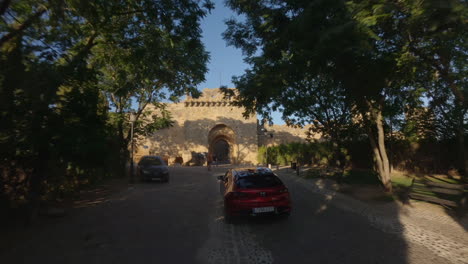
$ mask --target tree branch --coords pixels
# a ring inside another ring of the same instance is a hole
[[[116,107],[117,110],[118,108],[118,103],[115,97],[114,93],[111,92],[110,94],[110,98],[112,102],[113,102]]]
[[[142,9],[140,10],[134,10],[126,12],[122,12],[116,13],[114,14],[118,16],[123,15],[127,15],[131,14],[142,13],[146,11]]]
[[[432,66],[443,76],[449,87],[452,92],[456,98],[458,102],[463,105],[467,104],[462,91],[457,87],[453,78],[450,73],[450,66],[444,65],[444,67],[441,67],[441,63],[438,63],[435,59],[428,57],[423,54],[419,53],[417,49],[410,45],[410,50],[417,56],[427,63]]]
[[[136,120],[138,120],[138,119],[146,107],[151,101],[153,97],[153,93],[150,93],[149,97],[148,98],[144,103],[143,106],[138,109],[136,116]]]
[[[86,56],[93,46],[97,45],[96,44],[94,41],[98,35],[95,31],[89,38],[86,43],[82,50],[79,51],[77,55],[70,60],[69,61],[69,66],[73,66],[72,67],[80,60]]]
[[[22,24],[15,26],[12,31],[5,35],[0,39],[0,48],[7,42],[24,31],[26,29],[31,26],[34,21],[43,15],[46,11],[45,7],[41,7],[37,12],[30,17]],[[4,4],[3,2],[2,5]]]
[[[150,94],[147,100],[146,99],[142,107],[139,107],[135,116],[135,122],[139,120],[139,118],[148,104],[152,101],[153,95],[153,94],[151,91]],[[128,142],[131,136],[130,130],[127,134],[127,140]]]
[[[3,0],[0,5],[0,15],[3,15],[6,11],[11,3],[11,0]]]

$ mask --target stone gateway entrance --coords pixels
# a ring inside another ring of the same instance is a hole
[[[226,164],[231,163],[232,160],[235,160],[233,149],[234,149],[236,136],[233,129],[224,124],[218,124],[209,131],[208,138],[208,142],[209,146],[208,151],[209,155],[212,155],[214,161],[215,161],[219,164]]]
[[[247,117],[243,115],[245,109],[233,105],[230,98],[225,98],[219,89],[204,89],[202,94],[198,99],[187,96],[185,100],[177,103],[166,103],[166,109],[170,112],[174,122],[173,126],[158,131],[152,135],[138,139],[137,150],[134,156],[137,162],[142,155],[156,155],[166,158],[169,165],[182,163],[184,165],[195,166],[206,165],[206,160],[209,154],[214,155],[219,163],[244,164],[257,164],[258,146],[268,144],[272,145],[295,141],[305,141],[307,129],[290,128],[283,125],[275,125],[267,128],[270,133],[274,132],[274,137],[266,137],[261,128],[255,114]],[[148,106],[148,110],[152,111],[157,115],[162,114],[152,106]]]
[[[213,158],[215,163],[218,164],[230,164],[230,147],[226,140],[222,139],[218,139],[214,144],[213,149]]]

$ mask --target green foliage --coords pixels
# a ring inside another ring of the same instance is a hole
[[[228,21],[224,37],[229,45],[242,49],[250,66],[243,75],[232,78],[239,92],[235,103],[247,107],[247,113],[257,112],[268,118],[272,110],[282,110],[288,124],[313,123],[315,130],[337,144],[335,151],[340,152],[343,142],[365,132],[371,142],[380,177],[388,184],[389,172],[385,143],[377,140],[384,138],[389,129],[385,122],[392,124],[399,119],[407,135],[417,140],[422,117],[416,122],[402,120],[410,107],[422,107],[424,98],[432,98],[431,107],[438,121],[430,136],[439,135],[437,126],[450,127],[449,137],[457,136],[462,147],[468,115],[466,99],[467,53],[467,4],[460,0],[398,1],[318,1],[245,1],[231,0],[226,3],[236,12],[246,17],[241,20],[232,19]],[[460,146],[460,160],[467,161]]]
[[[392,184],[395,186],[402,188],[407,188],[411,186],[412,182],[412,177],[402,176],[392,176]]]
[[[95,55],[90,59],[90,64],[97,68],[100,75],[99,86],[107,98],[113,111],[110,124],[115,128],[120,141],[121,167],[123,171],[129,155],[128,151],[131,137],[129,114],[133,112],[136,120],[133,132],[135,137],[148,135],[159,129],[171,126],[170,114],[166,110],[162,101],[169,99],[176,100],[187,93],[196,96],[200,93],[195,87],[204,80],[204,76],[207,71],[206,65],[209,57],[201,40],[200,21],[210,10],[212,6],[211,2],[207,1],[203,4],[190,0],[171,1],[133,1],[133,11],[122,10],[123,15],[111,16],[109,23],[110,31],[102,35],[101,40],[104,44],[95,46]]]
[[[332,141],[336,158],[342,167],[346,162],[345,154],[341,152],[343,142],[352,138],[363,129],[379,154],[374,156],[380,161],[379,172],[386,180],[389,168],[384,144],[376,144],[378,135],[383,133],[381,114],[385,105],[384,96],[391,87],[395,72],[395,63],[393,50],[386,47],[386,43],[381,41],[380,32],[372,28],[379,21],[388,19],[382,5],[371,12],[362,7],[364,3],[355,3],[351,1],[301,1],[293,3],[288,1],[251,3],[253,1],[227,1],[230,7],[248,18],[241,22],[233,20],[227,22],[228,28],[224,35],[228,43],[243,50],[251,67],[242,76],[232,79],[240,93],[235,100],[237,104],[247,107],[247,112],[258,112],[267,118],[272,110],[283,109],[285,114],[283,118],[290,124],[314,123],[313,129]]]
[[[2,3],[0,30],[0,143],[0,202],[16,204],[34,200],[40,195],[49,199],[72,193],[81,186],[110,175],[124,172],[115,164],[123,164],[128,154],[129,125],[128,120],[130,111],[136,111],[135,136],[150,134],[157,130],[171,125],[171,116],[160,101],[169,98],[175,100],[186,93],[197,95],[196,85],[204,80],[208,55],[201,41],[200,21],[214,5],[209,1],[178,0],[174,1],[148,0],[102,1],[47,0],[21,0]]]
[[[391,150],[390,155],[394,169],[411,172],[419,173],[442,174],[447,174],[449,170],[456,168],[456,164],[458,153],[454,151],[457,147],[457,143],[454,138],[441,140],[427,139],[420,139],[416,141],[409,138],[400,138],[398,139],[393,139],[389,142]],[[464,149],[468,151],[468,146]]]
[[[293,142],[295,143],[282,144],[275,146],[268,147],[264,146],[259,146],[258,157],[258,163],[266,163],[267,160],[269,164],[290,165],[291,162],[295,162],[301,164],[324,165],[330,164],[333,158],[333,150],[329,143],[323,142],[303,143]],[[268,154],[266,153],[268,148]]]

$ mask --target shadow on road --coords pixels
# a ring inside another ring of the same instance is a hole
[[[404,224],[400,221],[406,212],[401,212],[401,207],[390,203],[386,205],[383,211],[376,211],[370,206],[346,196],[333,190],[332,182],[324,181],[311,182],[296,176],[292,170],[284,168],[276,172],[290,190],[293,204],[293,210],[289,219],[280,216],[272,217],[249,217],[237,219],[231,226],[235,229],[244,230],[243,233],[256,238],[262,246],[271,251],[275,263],[287,263],[291,260],[295,263],[439,263],[445,263],[449,260],[456,262],[460,256],[450,256],[438,247],[444,247],[444,241],[437,241],[440,237],[416,226]],[[213,174],[221,174],[226,171],[228,167],[214,169]]]
[[[218,189],[216,176],[225,172],[228,166],[215,168],[210,172],[204,167],[171,167],[171,181],[167,183],[139,183],[127,186],[121,192],[115,193],[110,201],[100,203],[90,207],[77,209],[74,214],[61,219],[53,219],[46,225],[39,225],[21,234],[16,234],[15,241],[5,241],[0,246],[0,258],[8,263],[81,263],[85,262],[100,263],[214,263],[219,264],[242,263],[422,263],[464,263],[456,253],[463,252],[463,246],[452,244],[417,225],[410,225],[401,221],[406,215],[396,206],[388,206],[383,213],[377,213],[361,202],[329,190],[326,183],[312,183],[296,176],[285,168],[277,172],[290,191],[294,208],[289,218],[279,217],[251,217],[240,219],[233,224],[227,224],[223,218],[223,201]],[[458,251],[449,250],[458,247]]]

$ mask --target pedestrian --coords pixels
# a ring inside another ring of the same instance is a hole
[[[208,171],[211,171],[211,166],[213,159],[213,157],[211,153],[208,153],[207,160],[207,165]]]

